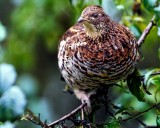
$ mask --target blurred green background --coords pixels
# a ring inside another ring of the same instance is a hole
[[[9,64],[13,67],[13,71],[9,71],[6,77],[7,81],[11,78],[11,74],[16,74],[16,76],[11,84],[8,88],[15,85],[21,90],[24,95],[22,99],[25,105],[36,114],[40,113],[43,120],[47,119],[49,123],[68,113],[81,103],[77,100],[74,95],[63,93],[65,82],[60,80],[60,74],[57,63],[57,50],[59,41],[64,32],[76,22],[82,10],[88,5],[96,4],[97,5],[101,5],[105,10],[107,14],[111,16],[114,20],[123,24],[129,27],[138,39],[152,17],[154,13],[153,7],[156,7],[156,0],[152,0],[149,2],[137,0],[91,0],[93,1],[87,0],[0,0],[0,64]],[[142,60],[137,66],[142,70],[151,69],[160,67],[160,33],[156,27],[154,27],[142,46],[141,48]],[[31,127],[29,126],[37,127],[31,123],[23,121],[19,121],[15,124],[7,124],[13,127],[23,127],[21,126]],[[1,117],[0,115],[1,120],[7,121],[8,117],[14,120],[12,114],[6,117],[5,117],[1,111],[8,113],[12,112],[3,107],[0,111]],[[117,102],[125,104],[130,100],[129,96],[124,94]],[[118,91],[112,95],[114,99],[122,92]],[[20,100],[18,94],[14,93],[13,97],[17,97],[16,100]],[[131,95],[135,106],[139,105]],[[4,89],[4,85],[0,85],[0,90],[8,90]],[[4,92],[0,92],[1,98]],[[128,100],[121,100],[126,99]]]

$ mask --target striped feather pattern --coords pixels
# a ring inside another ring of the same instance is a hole
[[[106,15],[106,19],[101,24],[97,22],[97,36],[94,35],[94,37],[87,34],[85,30],[84,24],[81,22],[76,23],[74,26],[67,30],[63,36],[59,45],[58,60],[59,67],[62,75],[69,86],[70,85],[73,89],[86,90],[92,90],[102,85],[107,85],[115,83],[126,78],[130,74],[131,74],[136,65],[139,60],[140,56],[139,57],[138,47],[136,43],[136,40],[129,30],[125,27],[113,21]],[[86,16],[86,11],[84,12]],[[100,27],[98,31],[99,25]]]

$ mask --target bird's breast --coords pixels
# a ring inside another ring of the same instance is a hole
[[[128,74],[131,73],[137,62],[138,51],[135,47],[135,43],[130,43],[125,41],[127,40],[122,38],[116,40],[114,36],[110,37],[105,37],[94,39],[94,40],[89,37],[87,37],[84,35],[79,35],[78,38],[72,38],[72,40],[69,39],[61,42],[60,44],[58,57],[59,59],[59,65],[62,75],[65,79],[67,83],[73,87],[88,88],[99,86],[101,84],[111,84],[116,82],[127,77]],[[88,86],[84,85],[88,84]]]

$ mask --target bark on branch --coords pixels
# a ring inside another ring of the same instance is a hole
[[[151,20],[143,32],[141,36],[137,42],[138,46],[140,47],[146,38],[147,36],[150,32],[153,26],[155,25],[154,20],[155,20],[155,16],[153,16]]]
[[[74,110],[68,114],[57,120],[47,125],[50,127],[53,127],[61,122],[62,122],[68,119],[73,116],[84,108],[84,107],[88,104],[84,103],[82,104]]]

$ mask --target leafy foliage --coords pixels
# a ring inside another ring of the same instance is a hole
[[[136,68],[135,71],[129,76],[128,76],[127,80],[127,84],[131,93],[135,96],[136,96],[139,101],[145,101],[144,98],[144,93],[142,89],[142,85],[141,81],[140,74]]]
[[[0,23],[0,44],[6,37],[7,32],[6,34],[6,28],[1,24],[3,23]]]
[[[153,9],[157,1],[158,0],[142,0],[142,2],[145,8],[149,11],[153,11]]]
[[[147,85],[149,89],[150,86],[155,86],[154,93],[155,101],[158,102],[159,100],[159,98],[158,98],[160,95],[159,91],[160,93],[160,75],[156,75],[157,71],[159,74],[160,69],[155,69],[153,70],[152,70],[145,75],[146,80],[145,84],[146,82],[146,87]],[[152,73],[154,75],[151,75]],[[149,73],[150,75],[148,75]],[[149,76],[151,77],[148,77]]]
[[[157,122],[157,127],[159,128],[160,126],[160,115],[157,115],[156,124]]]
[[[143,31],[150,21],[152,16],[155,15],[157,19],[153,22],[158,26],[154,27],[145,40],[144,44],[141,48],[143,60],[140,63],[139,67],[141,74],[136,71],[128,78],[127,83],[123,82],[117,87],[113,87],[111,94],[111,100],[116,105],[111,109],[115,118],[111,119],[107,119],[104,126],[109,128],[113,127],[117,128],[121,127],[121,120],[131,117],[138,112],[143,112],[147,108],[155,104],[159,104],[160,100],[159,98],[160,86],[159,64],[160,56],[159,40],[160,32],[160,0],[132,0],[128,1],[124,0],[95,0],[91,1],[85,0],[68,0],[64,1],[48,0],[24,0],[18,4],[14,4],[14,8],[6,20],[4,20],[5,13],[1,16],[4,11],[0,11],[0,15],[2,19],[0,25],[0,62],[6,62],[0,65],[0,74],[1,72],[0,81],[0,121],[15,120],[22,114],[26,104],[26,100],[24,95],[20,88],[21,87],[28,97],[30,97],[32,102],[28,103],[33,110],[37,110],[37,99],[37,95],[42,96],[42,92],[47,90],[44,87],[55,84],[53,88],[49,88],[55,95],[58,92],[56,87],[61,87],[57,78],[52,81],[48,78],[54,79],[52,78],[58,74],[56,64],[56,53],[59,40],[61,36],[70,26],[76,22],[81,12],[84,7],[93,4],[101,5],[109,16],[110,15],[114,20],[119,22],[130,28],[133,33],[138,39],[141,35]],[[142,113],[142,121],[148,125],[159,126],[159,120],[158,106],[153,108],[158,111],[152,110]],[[67,109],[67,104],[73,105],[70,100],[66,100],[65,97],[61,98],[56,98],[60,96],[54,95],[55,96],[50,96],[51,102],[56,103],[50,107],[56,109],[48,112],[50,114],[54,117],[55,113],[63,112],[60,106],[64,106],[62,104],[58,105],[60,101],[64,102]],[[15,127],[6,123],[1,123],[0,128]],[[40,87],[41,93],[38,95],[38,84]],[[0,5],[1,5],[7,1],[0,1]],[[152,95],[148,95],[145,91],[149,91]],[[19,86],[15,85],[17,77],[18,83]],[[137,128],[140,124],[137,120]],[[36,104],[34,109],[32,104]],[[56,73],[51,75],[51,72],[55,72]],[[59,106],[57,110],[55,106]],[[129,127],[127,123],[125,127]],[[139,119],[138,116],[135,120]],[[28,75],[23,75],[27,73]],[[7,4],[7,6],[11,4]],[[51,81],[51,83],[47,82]],[[58,99],[58,101],[54,100]],[[145,102],[138,102],[143,101]]]
[[[120,128],[120,122],[119,121],[115,119],[111,119],[111,120],[107,122],[107,124],[102,128]]]
[[[3,93],[3,94],[0,99],[0,120],[3,121],[10,120],[12,121],[16,119],[17,117],[22,115],[24,111],[26,103],[26,100],[23,93],[17,86],[14,86],[10,88],[10,89]],[[15,95],[16,93],[16,97]]]
[[[0,75],[1,73],[0,80],[0,121],[2,121],[4,122],[8,120],[12,121],[14,120],[21,115],[24,111],[26,103],[26,101],[25,97],[23,93],[19,87],[15,85],[13,86],[14,83],[16,79],[17,74],[13,66],[9,64],[7,64],[3,63],[5,64],[0,64]]]
[[[4,124],[0,124],[0,128],[15,128],[15,125],[13,123],[9,122],[5,122]]]
[[[1,79],[0,80],[0,95],[2,95],[2,93],[3,93],[11,87],[14,83],[16,79],[17,75],[17,74],[14,67],[12,65],[4,63],[0,64]],[[8,80],[8,76],[10,76],[10,77]]]

